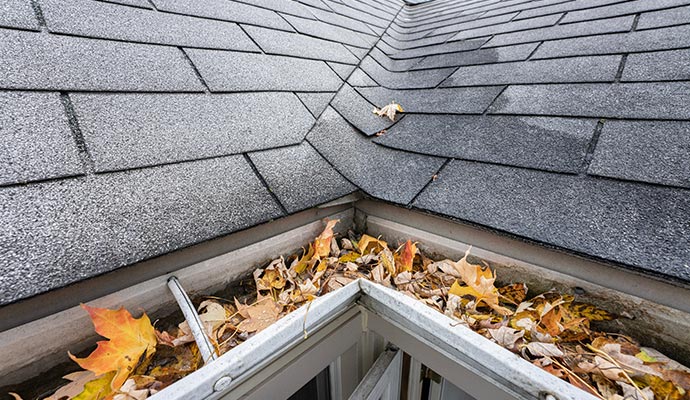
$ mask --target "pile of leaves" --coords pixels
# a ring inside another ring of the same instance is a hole
[[[209,297],[200,304],[199,312],[207,333],[218,354],[223,354],[272,324],[281,317],[316,298],[360,278],[367,279],[399,291],[441,312],[550,373],[602,399],[609,400],[673,400],[690,398],[690,369],[651,348],[642,347],[630,337],[595,330],[592,323],[615,319],[614,315],[593,305],[579,302],[572,296],[551,291],[530,297],[524,282],[496,287],[496,274],[486,264],[470,262],[469,250],[462,259],[434,261],[417,250],[416,244],[408,241],[394,250],[383,240],[366,235],[335,239],[333,229],[338,220],[328,221],[325,229],[300,256],[276,259],[264,268],[254,271],[255,295],[248,304],[240,301]],[[69,356],[85,370],[64,377],[71,381],[47,399],[142,400],[199,368],[202,361],[188,325],[182,321],[175,330],[165,331],[155,329],[146,314],[135,320],[126,309],[112,310],[84,307],[93,320],[96,332],[110,340],[98,342],[98,346],[86,359]]]

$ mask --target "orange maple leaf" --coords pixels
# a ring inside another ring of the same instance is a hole
[[[403,245],[402,251],[397,259],[397,273],[408,271],[412,271],[413,264],[414,258],[417,252],[416,243],[413,243],[408,239],[404,246]]]
[[[70,358],[77,363],[84,369],[91,371],[98,375],[116,372],[111,382],[111,388],[118,391],[135,368],[144,354],[147,358],[154,354],[157,341],[154,329],[147,315],[143,314],[140,318],[136,319],[124,308],[113,310],[102,308],[97,308],[82,304],[81,306],[89,313],[97,333],[111,340],[105,341],[99,341],[95,350],[87,358],[78,358],[68,352]]]

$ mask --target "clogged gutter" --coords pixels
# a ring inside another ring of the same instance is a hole
[[[416,244],[408,241],[394,250],[383,240],[366,235],[335,239],[333,228],[338,221],[328,221],[325,229],[300,256],[276,259],[264,268],[253,271],[254,295],[247,299],[204,298],[198,308],[207,333],[219,355],[227,352],[282,317],[317,297],[337,289],[359,278],[367,279],[399,291],[434,308],[500,345],[518,354],[527,361],[602,399],[689,399],[690,369],[672,360],[654,349],[642,347],[631,337],[597,329],[599,322],[613,320],[615,316],[593,305],[577,302],[573,296],[552,291],[529,297],[527,285],[518,282],[496,287],[496,275],[483,261],[471,256],[470,251],[459,261],[446,260],[434,261],[417,250]],[[188,325],[184,321],[172,330],[157,330],[145,314],[135,320],[127,310],[109,310],[83,306],[93,320],[96,332],[107,338],[87,358],[70,357],[85,370],[65,376],[69,382],[46,399],[114,399],[119,400],[144,399],[201,367],[202,361]]]

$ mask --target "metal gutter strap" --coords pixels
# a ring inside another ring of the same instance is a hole
[[[205,364],[206,364],[218,358],[212,343],[205,332],[203,323],[200,318],[187,294],[182,287],[179,281],[175,276],[171,276],[168,280],[167,284],[179,306],[189,326],[196,343],[199,349]]]

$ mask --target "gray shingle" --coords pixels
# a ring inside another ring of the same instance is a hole
[[[43,0],[41,6],[50,31],[91,37],[115,39],[128,41],[198,47],[255,51],[259,50],[237,24],[179,15],[88,0]]]
[[[305,18],[313,19],[315,18],[306,6],[296,1],[274,0],[235,0],[244,3],[254,5],[278,12],[297,16]]]
[[[126,265],[257,224],[281,215],[278,207],[242,156],[228,157],[55,182],[0,189],[0,221],[0,242],[4,243],[0,260],[0,303],[4,304],[100,274]]]
[[[562,21],[564,23],[576,22],[586,20],[598,19],[627,14],[636,14],[636,13],[689,4],[688,0],[635,0],[601,7],[569,12]]]
[[[374,106],[348,85],[344,85],[332,101],[331,106],[349,122],[367,135],[371,136],[384,129],[389,127],[394,123],[389,119],[376,116],[373,112]]]
[[[594,132],[596,121],[590,120],[541,117],[512,117],[429,115],[407,115],[384,135],[375,139],[375,142],[398,149],[445,157],[458,158],[562,172],[577,173],[581,168],[588,144]]]
[[[687,267],[690,251],[687,240],[690,235],[690,197],[687,191],[599,179],[453,160],[415,201],[415,206],[579,252],[642,268],[653,274],[660,274],[686,280],[690,279],[690,271]]]
[[[466,52],[445,54],[426,57],[412,68],[413,70],[417,69],[434,68],[479,64],[489,64],[497,62],[517,61],[526,60],[529,55],[536,49],[539,43],[528,43],[519,45],[476,50]]]
[[[327,64],[331,67],[342,80],[346,80],[356,67],[355,65],[343,64],[332,62],[327,62]]]
[[[375,41],[375,37],[362,34],[348,29],[337,27],[321,21],[317,21],[286,15],[285,19],[301,33],[312,36],[364,48],[368,48],[373,46]]]
[[[260,173],[266,181],[270,190],[275,193],[279,200],[290,213],[295,212],[324,203],[353,192],[358,189],[344,178],[319,155],[309,143],[305,142],[299,145],[251,153],[250,156]]]
[[[473,66],[461,67],[443,83],[441,87],[494,85],[509,84],[536,83],[581,82],[614,81],[622,56],[593,56],[562,59],[514,62]]]
[[[621,79],[623,81],[651,81],[674,80],[690,80],[690,50],[673,50],[668,51],[634,54],[629,55]]]
[[[372,142],[353,128],[329,106],[321,116],[308,136],[309,142],[342,174],[370,195],[386,200],[402,204],[408,204],[439,169],[445,159],[408,153],[379,146]]]
[[[451,40],[455,40],[468,39],[488,36],[496,34],[539,28],[551,26],[555,24],[560,18],[562,14],[553,14],[555,15],[550,15],[500,24],[491,26],[468,30],[464,30],[457,33]]]
[[[361,69],[357,68],[352,74],[348,80],[348,83],[352,86],[358,87],[375,86],[380,86],[365,73]]]
[[[360,68],[382,86],[393,89],[407,89],[434,88],[451,74],[454,69],[450,68],[405,72],[391,72],[386,70],[374,60],[370,57],[366,57],[360,64]]]
[[[570,84],[530,86],[509,86],[496,101],[489,111],[491,113],[510,114],[559,115],[624,118],[675,119],[690,119],[690,83],[630,83],[621,85],[598,84]]]
[[[690,188],[690,122],[672,121],[610,121],[605,123],[596,147],[593,159],[588,172],[592,174],[617,178],[647,182],[665,185],[674,185]]]
[[[504,6],[500,8],[494,10],[488,11],[481,16],[488,17],[501,14],[518,11],[525,11],[542,7],[551,6],[567,3],[572,0],[538,0],[527,3],[522,2],[518,4],[512,6],[506,7]]]
[[[373,59],[384,68],[389,71],[398,72],[405,72],[409,70],[423,58],[418,58],[398,60],[394,60],[380,50],[376,46],[370,51],[369,56]]]
[[[244,29],[258,44],[266,53],[286,55],[290,55],[299,57],[333,61],[352,64],[356,64],[360,61],[340,43],[318,39],[296,33],[288,33],[264,28],[249,26],[245,26]]]
[[[373,88],[357,88],[359,92],[372,103],[381,107],[394,101],[402,105],[406,112],[419,113],[477,114],[483,113],[502,89],[501,87],[463,88],[434,89],[420,90],[392,90],[375,87]]]
[[[313,93],[306,92],[302,93],[296,93],[312,114],[316,119],[322,113],[329,104],[335,93]]]
[[[57,93],[4,92],[0,92],[0,146],[0,185],[10,184],[80,174],[82,170],[81,164],[64,109]]]
[[[675,25],[686,24],[690,22],[690,6],[686,7],[679,7],[671,9],[642,13],[638,22],[637,28],[638,30],[645,29],[650,29]]]
[[[202,2],[195,0],[151,0],[156,6],[158,10],[172,12],[186,15],[190,15],[250,24],[288,31],[293,31],[292,27],[274,11],[237,2],[224,0],[206,0]]]
[[[467,22],[455,23],[451,25],[434,30],[433,35],[438,35],[446,33],[455,32],[483,27],[492,25],[501,24],[508,22],[518,14],[516,13],[511,13],[488,18],[477,19]]]
[[[190,49],[187,52],[207,84],[212,91],[272,90],[309,91],[337,91],[342,81],[323,61],[309,60],[282,56],[231,52],[225,51]]]
[[[152,9],[151,3],[148,2],[148,0],[101,0],[110,3],[126,5],[142,8]]]
[[[34,89],[83,90],[162,91],[202,91],[203,87],[179,48],[119,42],[17,31],[0,30],[0,88]]]
[[[30,0],[3,0],[0,4],[0,26],[7,27],[11,27],[34,30],[38,30],[39,26],[33,9]]]
[[[298,143],[303,139],[314,120],[309,112],[293,93],[236,93],[209,96],[205,94],[178,94],[174,95],[142,94],[103,95],[99,94],[75,94],[71,95],[82,133],[95,164],[97,171],[117,170],[238,153]]]
[[[484,47],[502,46],[520,43],[535,42],[573,37],[592,35],[604,33],[627,32],[632,28],[634,16],[625,16],[601,21],[589,21],[565,25],[559,25],[531,30],[504,34],[494,36]]]
[[[509,86],[496,101],[489,111],[490,113],[505,114],[564,115],[596,117],[670,119],[690,119],[690,82],[677,83],[629,83],[617,85],[599,84],[573,84],[526,86]]]
[[[387,33],[382,36],[382,40],[387,44],[392,47],[398,49],[403,50],[416,47],[420,47],[442,43],[454,35],[454,33],[450,33],[442,35],[435,36],[427,38],[422,38],[411,41],[406,41],[398,40]],[[390,33],[390,30],[386,31]]]
[[[376,34],[366,24],[358,20],[330,11],[326,11],[319,9],[312,9],[311,12],[317,19],[328,24],[359,32],[373,37]]]
[[[394,59],[399,59],[414,58],[438,54],[452,53],[466,51],[474,50],[482,46],[486,41],[486,39],[480,39],[478,40],[457,41],[425,47],[415,48],[401,51],[388,55]]]
[[[384,14],[377,10],[373,10],[373,14],[361,11],[354,8],[350,5],[346,5],[329,0],[328,4],[331,9],[336,13],[368,24],[370,28],[375,30],[375,27],[382,28],[386,28],[386,27],[392,18],[392,16]],[[360,2],[355,4],[361,4]]]
[[[369,50],[368,48],[364,48],[356,47],[348,45],[345,45],[346,48],[353,53],[356,57],[360,59],[364,58],[368,52]]]
[[[688,46],[687,38],[690,37],[690,25],[615,34],[549,41],[542,44],[533,57],[538,58],[547,58],[579,55],[602,54],[649,51],[671,49]]]
[[[531,18],[538,16],[563,12],[568,12],[583,9],[602,6],[609,4],[622,2],[622,0],[576,0],[554,5],[531,9],[527,9],[519,13],[515,20]]]

